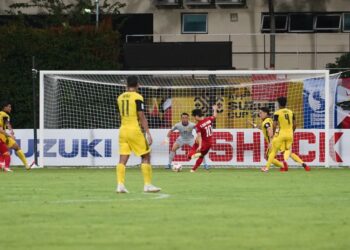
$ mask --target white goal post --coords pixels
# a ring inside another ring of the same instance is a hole
[[[239,166],[254,167],[264,165],[266,161],[264,158],[266,147],[263,134],[249,125],[250,121],[258,125],[262,122],[257,115],[259,107],[268,107],[272,114],[277,107],[276,98],[280,96],[287,96],[287,105],[296,115],[297,127],[293,149],[306,162],[312,166],[326,166],[339,165],[334,159],[330,146],[336,142],[330,142],[333,130],[335,85],[339,75],[330,77],[329,70],[252,70],[247,71],[229,70],[217,71],[40,71],[40,99],[39,166],[115,166],[118,160],[118,130],[120,121],[115,98],[125,90],[126,78],[131,74],[139,77],[141,94],[145,97],[146,114],[154,139],[152,147],[152,164],[162,166],[167,165],[169,150],[178,135],[175,130],[170,139],[170,146],[161,144],[170,128],[180,120],[180,115],[185,112],[189,113],[195,108],[199,108],[207,115],[211,115],[211,105],[216,104],[220,107],[214,130],[214,144],[207,157],[208,164],[215,166]],[[175,160],[189,166],[193,163],[186,159],[187,147],[179,148]],[[130,164],[138,164],[138,158],[131,158]],[[291,161],[290,165],[297,165]]]

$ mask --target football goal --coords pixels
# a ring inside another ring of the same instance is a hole
[[[171,134],[169,142],[166,146],[162,143],[168,132],[181,118],[182,113],[190,114],[193,109],[201,109],[206,116],[212,115],[212,107],[215,103],[218,107],[218,115],[215,123],[212,147],[206,159],[207,163],[212,166],[233,167],[253,167],[262,166],[266,163],[265,154],[267,147],[263,133],[259,128],[262,121],[258,115],[260,107],[267,107],[272,115],[278,108],[276,99],[281,96],[287,97],[287,107],[294,112],[297,129],[294,134],[293,151],[310,166],[338,166],[337,156],[341,150],[336,144],[338,140],[334,130],[335,85],[339,75],[329,76],[328,70],[242,71],[230,71],[40,71],[40,98],[39,165],[44,166],[115,166],[118,160],[118,129],[120,125],[120,118],[115,99],[126,90],[126,78],[130,75],[138,75],[140,85],[139,92],[143,97],[146,107],[145,112],[153,138],[152,151],[152,165],[164,167],[168,164],[169,152],[179,133],[175,131]],[[184,165],[192,165],[193,161],[187,159],[188,146],[184,146],[177,151],[174,160]],[[138,165],[141,159],[131,156],[130,165]],[[289,160],[289,165],[297,165],[293,161]]]

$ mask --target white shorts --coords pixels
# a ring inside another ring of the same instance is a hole
[[[187,145],[192,146],[194,143],[194,139],[186,140],[181,139],[183,138],[179,138],[174,142],[179,145],[180,149],[183,145]]]

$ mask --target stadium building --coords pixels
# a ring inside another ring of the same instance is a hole
[[[229,42],[232,56],[230,62],[232,67],[238,69],[264,69],[270,67],[270,19],[268,1],[236,0],[122,0],[126,5],[121,11],[122,15],[132,16],[124,30],[125,42],[130,43],[143,41],[156,43],[175,42]],[[350,11],[348,1],[344,0],[336,0],[328,1],[324,0],[316,1],[290,0],[286,1],[275,1],[276,41],[276,69],[324,69],[328,63],[335,62],[335,58],[350,50]],[[6,10],[8,6],[17,1],[11,0],[6,0],[0,2],[0,10]],[[39,10],[31,9],[32,14],[41,12]]]

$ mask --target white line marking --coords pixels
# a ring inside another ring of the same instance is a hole
[[[49,203],[67,204],[80,203],[102,203],[107,202],[126,201],[131,201],[144,200],[148,200],[165,199],[170,197],[170,195],[169,194],[165,194],[163,193],[159,194],[141,193],[147,196],[153,196],[155,197],[147,198],[141,198],[143,197],[138,198],[134,198],[118,199],[119,198],[111,199],[83,199],[69,200],[65,200],[49,201]],[[118,195],[128,197],[128,194],[120,194]]]

